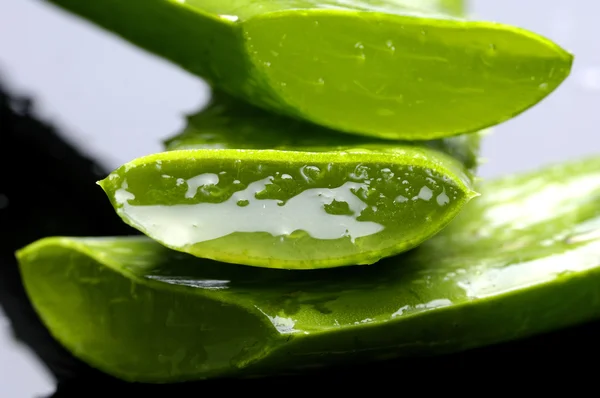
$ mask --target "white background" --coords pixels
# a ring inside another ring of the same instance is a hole
[[[183,124],[183,116],[205,104],[207,92],[203,82],[166,62],[139,50],[115,37],[38,0],[0,0],[0,74],[5,84],[16,93],[32,96],[36,102],[36,110],[42,118],[55,124],[71,139],[102,161],[110,169],[136,157],[161,150],[160,141],[176,132]],[[480,170],[485,178],[513,172],[528,170],[544,165],[600,152],[600,29],[597,18],[600,13],[600,2],[596,0],[580,0],[569,2],[562,0],[472,0],[471,12],[474,17],[517,25],[547,36],[577,55],[572,74],[557,91],[536,107],[497,128],[485,142],[482,154],[489,160]],[[0,315],[0,398],[26,398],[47,395],[53,391],[52,380],[24,347],[19,346],[10,339],[8,322]]]

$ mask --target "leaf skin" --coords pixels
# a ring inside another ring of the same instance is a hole
[[[472,190],[472,176],[459,161],[439,151],[424,147],[379,144],[368,146],[364,145],[329,151],[312,151],[225,149],[176,150],[139,158],[120,167],[99,183],[124,221],[169,248],[218,261],[262,267],[306,270],[373,263],[383,258],[412,249],[444,228],[477,193]]]
[[[392,358],[442,354],[517,339],[599,318],[600,248],[600,158],[596,157],[485,183],[481,200],[475,201],[449,227],[414,251],[368,266],[301,272],[263,269],[210,262],[171,251],[145,237],[119,238],[44,238],[17,252],[24,284],[34,306],[53,335],[75,355],[109,374],[131,381],[170,382],[224,376],[268,375],[319,367]]]
[[[477,131],[510,119],[539,102],[556,89],[569,74],[573,59],[572,55],[550,40],[519,28],[495,23],[463,20],[453,16],[446,4],[434,2],[426,9],[419,9],[415,1],[291,1],[189,0],[185,2],[170,0],[51,0],[56,4],[87,19],[207,80],[210,84],[262,108],[348,133],[391,139],[427,140]]]
[[[165,141],[165,150],[210,149],[266,149],[300,151],[330,152],[360,148],[376,148],[389,147],[391,142],[371,137],[346,135],[336,131],[313,124],[268,112],[237,99],[219,90],[213,90],[211,100],[207,107],[187,118],[187,124],[181,132]],[[471,174],[475,175],[479,161],[480,143],[485,131],[428,141],[395,141],[394,145],[400,147],[410,146],[441,151],[460,161]]]

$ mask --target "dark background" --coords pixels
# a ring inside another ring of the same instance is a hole
[[[0,87],[12,97],[0,96],[0,253],[2,305],[11,318],[20,317],[17,331],[23,340],[35,345],[38,355],[51,364],[52,372],[63,379],[78,374],[78,382],[69,382],[63,391],[80,388],[89,381],[91,388],[110,385],[86,377],[88,370],[64,354],[38,325],[19,295],[19,286],[14,283],[16,271],[6,265],[13,263],[12,250],[46,234],[113,234],[130,232],[116,218],[93,182],[115,167],[135,157],[160,150],[160,140],[169,136],[182,126],[184,114],[194,111],[206,102],[206,87],[200,80],[153,56],[149,55],[90,25],[37,0],[0,0]],[[546,100],[526,113],[496,128],[494,134],[486,139],[482,153],[489,161],[480,169],[483,177],[493,177],[600,152],[600,29],[597,18],[600,13],[600,2],[593,0],[570,2],[554,0],[472,0],[471,12],[474,16],[524,27],[548,36],[576,55],[573,71],[568,80]],[[513,374],[518,369],[567,366],[572,370],[580,363],[577,356],[592,356],[597,352],[594,338],[600,329],[596,324],[516,344],[501,346],[431,362],[385,365],[375,370],[371,368],[348,370],[349,374],[330,375],[328,381],[343,383],[357,374],[369,374],[381,381],[394,375],[435,374],[457,369],[468,372],[494,367],[504,360],[510,362]],[[48,395],[56,386],[51,374],[28,348],[12,339],[8,320],[0,314],[0,397],[30,397]],[[52,192],[57,181],[67,182],[72,189],[62,192],[55,200],[37,197],[30,192]],[[95,214],[84,211],[79,214],[74,200],[83,197],[88,198]],[[60,137],[97,161],[97,165],[78,155]],[[32,117],[57,127],[57,136]],[[32,108],[23,98],[28,97],[35,101]],[[33,174],[23,168],[29,160]],[[23,229],[34,224],[36,230]]]

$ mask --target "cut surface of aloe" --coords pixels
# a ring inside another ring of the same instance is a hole
[[[403,1],[281,0],[277,1],[225,0],[53,0],[51,1],[202,77],[216,87],[266,109],[346,132],[392,139],[432,139],[475,131],[503,122],[539,102],[560,85],[570,72],[572,56],[552,41],[518,28],[495,23],[463,20],[451,14],[461,4],[441,1]]]
[[[255,154],[272,154],[284,160],[288,156],[309,161],[315,153],[327,153],[329,157],[343,163],[348,153],[363,153],[355,159],[368,185],[374,180],[381,187],[385,185],[396,185],[396,193],[377,194],[375,185],[369,186],[372,208],[380,211],[384,218],[389,218],[389,226],[396,242],[381,242],[378,248],[368,241],[362,243],[350,240],[356,247],[339,248],[339,242],[329,237],[313,235],[326,223],[332,228],[336,223],[340,229],[349,219],[338,215],[330,204],[342,205],[342,199],[331,196],[322,202],[319,213],[309,212],[306,208],[290,210],[305,221],[313,224],[312,230],[302,229],[314,239],[329,239],[329,244],[323,241],[316,253],[310,240],[301,243],[272,231],[270,240],[256,239],[264,244],[257,246],[249,239],[250,253],[257,253],[259,258],[231,257],[231,248],[239,246],[231,240],[224,240],[220,250],[227,253],[212,253],[214,249],[206,250],[207,245],[199,245],[189,251],[197,255],[231,262],[266,266],[277,268],[322,268],[339,265],[371,262],[392,252],[401,252],[411,248],[447,225],[445,210],[451,217],[465,204],[459,202],[455,209],[450,206],[435,214],[415,214],[418,209],[406,204],[409,199],[431,201],[432,207],[446,206],[446,188],[441,188],[441,197],[429,195],[428,184],[420,197],[422,187],[417,187],[424,175],[433,171],[423,170],[418,161],[415,169],[410,160],[411,154],[422,154],[424,160],[431,156],[434,163],[447,164],[462,176],[463,183],[470,186],[470,173],[474,172],[477,165],[480,134],[470,134],[430,141],[398,142],[392,146],[386,141],[370,137],[350,136],[316,125],[273,114],[234,98],[222,92],[215,91],[210,106],[189,118],[184,132],[166,141],[166,150],[229,149],[255,150]],[[329,188],[356,181],[357,172],[351,172],[356,177],[337,175],[337,182],[324,178],[318,184],[323,188]],[[284,213],[288,210],[275,216],[274,222],[285,229],[292,230],[299,228],[298,219],[292,219]],[[369,162],[372,156],[381,158],[382,176],[368,177],[367,164],[362,164],[363,159]],[[258,200],[256,209],[248,207],[240,211],[239,217],[263,218],[266,212]],[[210,218],[200,209],[189,208],[188,217],[196,217],[205,228],[210,228]],[[405,172],[391,171],[402,153],[408,156]],[[239,224],[239,218],[226,218],[219,223]],[[395,197],[398,203],[391,209],[386,196]],[[451,155],[462,164],[448,158],[439,156],[439,152]],[[127,209],[122,209],[120,214],[126,219],[130,218]],[[156,238],[151,229],[144,227],[143,231]],[[326,212],[333,216],[318,222]],[[356,213],[357,220],[366,220],[362,214]],[[345,253],[355,253],[346,258],[338,258]],[[252,236],[258,237],[261,230],[257,229]],[[429,177],[427,182],[434,183],[435,179]],[[180,220],[172,218],[170,223],[176,223]],[[255,225],[265,228],[259,220]],[[409,195],[410,186],[416,187]],[[373,249],[380,253],[368,254]],[[275,150],[280,152],[267,152],[263,150]],[[331,166],[326,167],[331,175]],[[416,222],[407,225],[407,220]],[[352,170],[356,165],[348,165]],[[285,249],[289,254],[281,254]]]
[[[532,335],[599,317],[598,285],[600,281],[600,157],[547,168],[536,172],[486,183],[480,188],[485,195],[470,204],[449,227],[410,253],[384,260],[376,265],[300,272],[256,268],[211,262],[173,251],[145,237],[117,238],[45,238],[17,252],[24,284],[36,310],[53,335],[78,357],[101,370],[126,380],[166,382],[235,375],[265,375],[343,363],[453,352]]]
[[[367,148],[360,146],[340,150],[315,152],[306,151],[223,149],[176,150],[139,158],[120,167],[100,183],[118,214],[126,222],[169,248],[202,257],[225,262],[273,268],[310,269],[373,263],[382,258],[411,249],[446,226],[476,193],[471,188],[471,175],[459,161],[437,150],[414,146],[378,145]]]

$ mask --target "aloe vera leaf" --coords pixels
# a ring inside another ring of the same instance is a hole
[[[219,149],[170,151],[139,158],[120,167],[100,183],[118,214],[127,223],[169,248],[202,257],[225,262],[272,268],[311,269],[373,263],[381,259],[413,248],[445,227],[476,194],[471,188],[471,176],[460,162],[449,156],[432,149],[388,144],[369,148],[357,147],[342,151],[314,152],[269,150]]]
[[[204,78],[212,85],[263,108],[345,132],[391,139],[426,140],[480,130],[507,120],[539,102],[560,85],[570,72],[572,55],[548,39],[518,28],[496,23],[464,20],[449,14],[444,2],[331,0],[327,1],[174,0],[52,0],[52,2],[86,18],[141,47],[161,56]]]
[[[208,106],[197,113],[187,117],[187,124],[181,132],[165,141],[165,150],[204,149],[268,149],[302,151],[330,152],[355,148],[379,148],[388,146],[390,142],[372,137],[346,135],[324,127],[268,112],[237,99],[221,91],[215,90]],[[439,150],[461,161],[474,174],[478,165],[480,142],[484,132],[480,132],[427,141],[396,141],[395,146],[414,146]]]
[[[184,131],[166,142],[166,150],[209,149],[271,149],[287,151],[330,152],[354,150],[367,148],[375,152],[389,147],[387,142],[370,137],[352,136],[344,135],[329,129],[283,116],[278,116],[262,110],[219,91],[215,91],[210,105],[200,112],[188,118],[188,123]],[[477,153],[479,148],[480,134],[469,134],[432,141],[408,142],[397,142],[398,147],[434,148],[451,155],[461,161],[469,171],[474,172],[477,164]],[[270,256],[274,247],[274,243],[268,242],[264,246],[254,247],[254,251],[264,256]],[[297,265],[281,264],[277,261],[276,267],[295,268],[320,268],[325,266],[317,263]],[[308,247],[293,245],[293,249],[297,251],[297,256],[304,256],[312,250]],[[418,242],[412,238],[414,231],[402,233],[399,243],[403,241]],[[392,215],[389,222],[398,222],[407,216],[405,212]],[[441,229],[446,223],[426,223],[428,228]],[[246,255],[237,260],[231,258],[230,262],[239,263],[249,261]],[[403,251],[413,247],[412,244],[397,246],[396,250]],[[196,254],[201,257],[209,254],[200,246]],[[325,248],[321,248],[319,255],[331,254]],[[226,242],[231,247],[237,247],[236,243]],[[225,222],[238,223],[237,219],[232,219]],[[254,265],[266,264],[263,259]],[[348,258],[348,265],[353,261],[360,261]],[[282,219],[280,225],[286,222]],[[361,251],[368,249],[364,246]],[[277,259],[268,259],[272,262]]]
[[[167,382],[230,375],[265,375],[348,362],[448,353],[529,336],[599,318],[598,285],[600,281],[600,161],[598,157],[485,183],[480,189],[486,194],[474,202],[447,228],[412,252],[384,260],[376,265],[303,272],[264,269],[210,262],[169,250],[146,237],[114,238],[45,238],[17,252],[24,284],[33,304],[52,334],[79,358],[108,373],[130,381]]]

